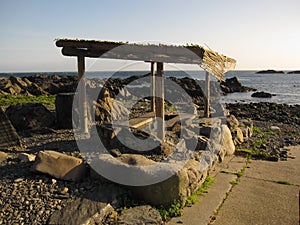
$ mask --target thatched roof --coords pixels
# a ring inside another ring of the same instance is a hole
[[[126,42],[118,42],[95,40],[65,39],[56,39],[56,47],[62,47],[62,54],[66,56],[72,56],[97,57],[115,59],[133,60],[149,62],[179,63],[182,64],[197,64],[205,70],[214,75],[217,79],[222,80],[224,73],[235,68],[236,61],[234,59],[204,48],[198,45],[188,45],[184,46],[166,45],[161,44],[157,45],[150,44],[146,45]]]

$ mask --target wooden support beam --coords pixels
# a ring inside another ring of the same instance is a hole
[[[86,85],[85,66],[85,59],[83,56],[79,56],[77,57],[78,65],[78,75],[80,80],[79,85],[80,85],[79,90],[79,101],[80,123],[80,127],[83,132],[87,134],[89,132],[88,129],[88,106],[86,96]]]
[[[157,62],[157,70],[155,82],[155,97],[156,95],[155,102],[155,114],[156,118],[161,118],[157,120],[157,137],[162,141],[164,141],[165,136],[165,132],[164,115],[165,115],[164,108],[164,78],[163,63],[161,62]]]
[[[209,117],[210,115],[210,76],[209,72],[206,71],[205,86],[205,104],[204,115],[205,117]]]
[[[155,62],[151,62],[151,79],[150,77],[151,81],[150,91],[151,101],[151,111],[154,112],[155,112],[155,73],[154,66]]]

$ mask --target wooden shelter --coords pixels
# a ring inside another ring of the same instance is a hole
[[[210,74],[217,78],[219,80],[223,80],[223,76],[227,71],[232,69],[235,67],[236,61],[233,59],[202,47],[198,45],[176,46],[174,45],[154,45],[150,44],[146,45],[140,44],[119,42],[90,40],[68,39],[56,39],[56,47],[62,47],[62,54],[66,56],[75,56],[78,60],[78,72],[79,78],[85,80],[85,57],[100,58],[131,60],[149,62],[151,66],[152,90],[151,96],[156,96],[153,101],[152,108],[154,110],[156,117],[160,117],[164,121],[164,86],[163,79],[155,79],[155,77],[164,78],[164,63],[187,64],[196,64],[206,71],[206,79],[205,92],[206,96],[205,109],[205,115],[209,117],[209,108],[210,90],[209,86]],[[82,87],[79,89],[84,90],[80,94],[80,101],[82,106],[81,119],[84,132],[88,132],[87,109],[85,97],[85,82],[81,82]],[[164,138],[164,123],[160,122],[157,127],[158,131],[158,136],[162,141]],[[156,74],[155,71],[155,63],[156,65]]]

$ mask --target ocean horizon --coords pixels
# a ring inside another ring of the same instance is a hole
[[[226,73],[224,77],[225,79],[235,77],[245,86],[257,89],[257,91],[262,91],[270,93],[274,95],[272,98],[255,98],[251,97],[252,92],[239,93],[239,92],[228,94],[222,98],[221,102],[230,103],[271,102],[281,104],[288,104],[293,105],[300,104],[300,74],[288,74],[289,70],[285,70],[284,73],[275,73],[261,74],[255,73],[259,70],[234,70]],[[118,78],[126,78],[132,76],[141,76],[149,73],[151,71],[87,71],[86,74],[87,78],[93,79],[91,78],[106,79],[111,77]],[[205,80],[205,71],[201,70],[198,71],[190,70],[183,71],[167,70],[164,72],[166,77],[175,77],[179,78],[188,77],[199,80]],[[77,72],[26,72],[0,73],[0,77],[7,77],[12,76],[19,77],[32,76],[37,74],[69,76],[76,76]],[[213,76],[211,81],[217,81]]]

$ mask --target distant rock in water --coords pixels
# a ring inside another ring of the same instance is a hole
[[[291,71],[286,74],[300,74],[300,70],[295,70],[297,71]]]
[[[232,77],[234,78],[229,78],[227,79],[223,82],[221,82],[221,88],[224,93],[242,92],[256,91],[257,90],[249,87],[247,87],[242,85],[240,81],[239,81],[237,77]]]
[[[256,72],[256,74],[272,74],[277,73],[284,74],[284,71],[269,70],[264,70]]]
[[[256,92],[251,95],[251,97],[264,98],[271,98],[273,95],[269,93],[265,92],[261,91],[263,92]]]

